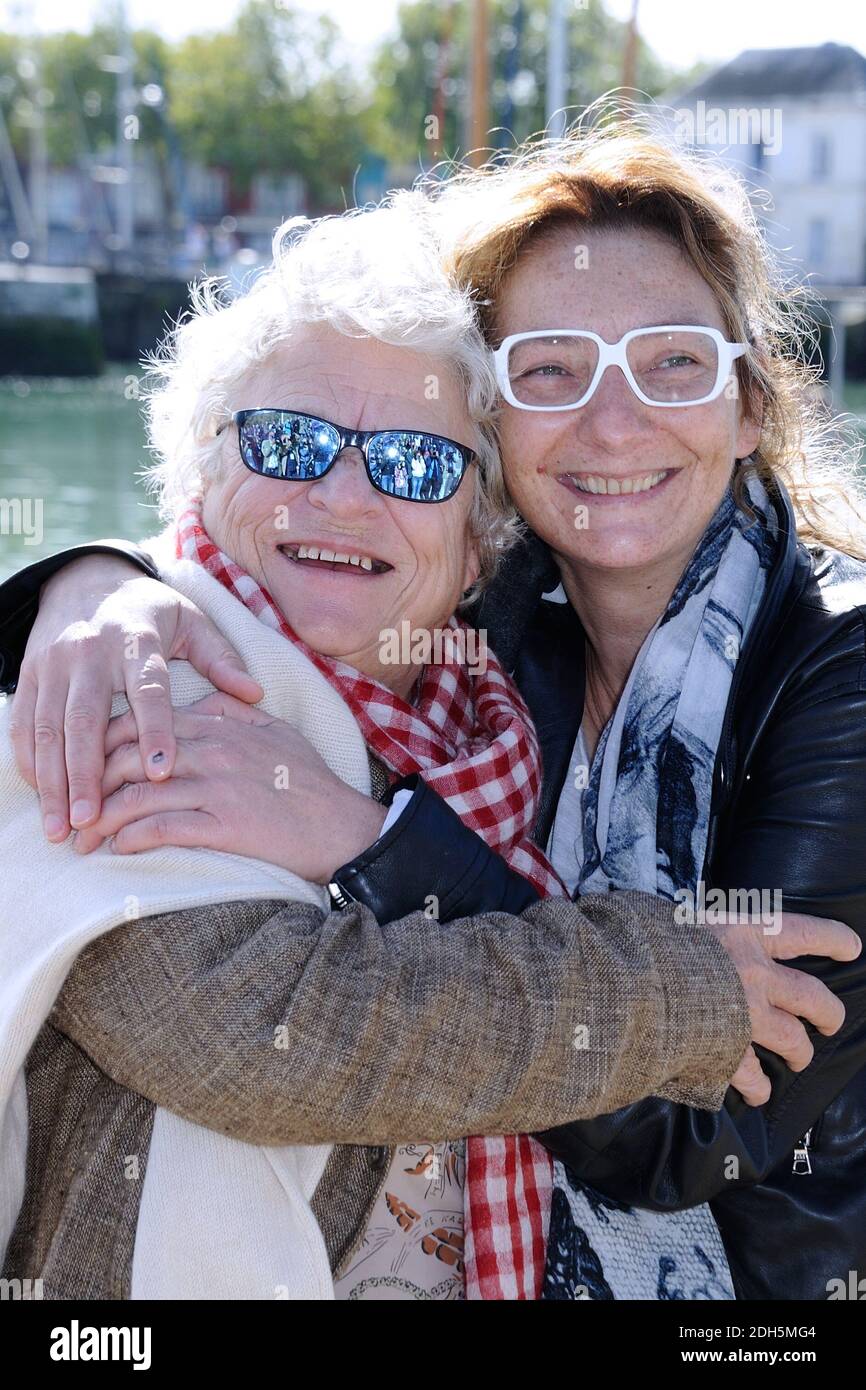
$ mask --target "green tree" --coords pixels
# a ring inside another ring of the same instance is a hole
[[[138,140],[155,152],[169,193],[168,166],[173,147],[186,158],[227,169],[234,191],[243,194],[255,172],[296,173],[304,179],[314,211],[340,208],[350,201],[353,176],[371,140],[373,124],[367,87],[353,73],[334,22],[265,0],[250,0],[229,29],[169,43],[151,31],[139,30],[132,37]],[[54,33],[30,40],[0,34],[0,102],[18,158],[26,164],[30,154],[33,123],[42,115],[49,162],[61,166],[92,159],[110,164],[117,141],[117,77],[109,62],[118,50],[117,30],[103,21],[88,34]],[[140,97],[149,90],[154,99],[151,105]]]
[[[177,182],[178,156],[227,170],[234,192],[242,197],[256,171],[298,174],[306,183],[312,212],[335,210],[353,202],[353,176],[368,154],[384,156],[392,165],[427,168],[438,159],[465,152],[470,40],[469,0],[415,0],[400,7],[397,38],[380,45],[367,72],[359,73],[333,21],[292,8],[292,0],[249,0],[230,28],[169,43],[151,31],[139,30],[132,37],[139,142],[156,154],[169,204]],[[112,164],[117,137],[117,78],[109,62],[119,42],[108,8],[89,34],[53,33],[31,41],[0,34],[0,101],[19,160],[28,160],[34,121],[42,115],[49,161],[60,166],[86,161]],[[490,144],[506,145],[542,129],[549,0],[490,0],[490,125],[509,127],[490,136]],[[620,81],[625,28],[607,14],[600,0],[590,0],[586,9],[574,4],[568,19],[568,104],[577,110]],[[662,90],[673,76],[640,44],[636,81],[651,96]]]
[[[382,46],[373,63],[374,110],[383,152],[396,162],[429,164],[434,157],[465,152],[471,12],[467,0],[416,0],[398,9],[399,39]],[[549,0],[491,0],[489,21],[490,127],[508,126],[490,137],[490,145],[507,145],[543,129],[545,121],[545,81]],[[586,8],[575,5],[567,16],[568,68],[567,101],[575,112],[620,82],[626,25],[608,15],[600,0],[591,0]],[[637,86],[650,95],[658,95],[672,75],[639,39],[637,61]],[[444,87],[444,127],[437,133],[429,118],[437,113],[437,87]]]
[[[24,159],[28,157],[31,127],[39,109],[43,114],[48,159],[55,165],[69,165],[88,155],[108,155],[117,141],[117,75],[108,69],[106,61],[117,55],[117,33],[112,27],[101,25],[85,35],[73,32],[53,33],[26,41],[11,35],[0,38],[0,98],[16,153]],[[165,41],[154,32],[140,31],[133,35],[133,87],[139,91],[148,83],[164,85],[169,49]],[[159,145],[163,138],[157,113],[142,102],[134,110],[139,118],[139,138],[143,144]]]
[[[358,84],[339,53],[339,32],[328,18],[303,14],[260,0],[251,0],[228,32],[188,36],[172,52],[167,88],[173,120],[187,153],[204,163],[228,169],[234,189],[243,193],[255,171],[295,172],[305,179],[314,208],[340,206],[342,189],[349,198],[352,176],[363,155],[368,124]]]

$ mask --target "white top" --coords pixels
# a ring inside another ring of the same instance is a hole
[[[76,957],[90,943],[120,924],[196,905],[248,900],[306,902],[327,910],[326,890],[273,865],[239,855],[169,846],[130,856],[115,855],[107,845],[83,859],[71,840],[51,846],[42,833],[38,799],[17,771],[8,730],[11,701],[0,701],[0,831],[3,883],[0,919],[0,1263],[24,1195],[28,1135],[24,1063]],[[132,1269],[132,1299],[334,1299],[328,1251],[310,1203],[332,1146],[256,1146],[190,1123],[157,1105],[136,1229]],[[174,557],[170,533],[150,545],[163,577],[192,601],[215,623],[265,692],[262,707],[306,736],[336,775],[363,794],[370,795],[370,766],[363,735],[342,698],[297,648],[267,626],[200,566]],[[184,706],[212,692],[213,687],[186,662],[169,662],[173,704]],[[114,698],[112,714],[127,708],[121,696]]]

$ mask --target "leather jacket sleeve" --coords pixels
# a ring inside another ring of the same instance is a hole
[[[103,553],[126,559],[150,577],[160,579],[157,568],[148,553],[129,541],[109,539],[74,546],[31,564],[0,584],[0,693],[12,693],[16,688],[27,642],[37,614],[41,587],[59,570],[69,563],[84,556]]]
[[[370,908],[379,922],[390,922],[419,909],[443,924],[482,912],[499,911],[517,915],[540,897],[531,883],[516,872],[461,820],[448,804],[416,774],[393,785],[385,799],[387,803],[401,787],[412,791],[411,799],[391,828],[363,853],[336,872],[333,879],[345,896]]]
[[[844,1002],[847,1015],[841,1031],[829,1039],[808,1028],[816,1053],[803,1072],[793,1073],[778,1056],[756,1049],[773,1086],[771,1100],[761,1108],[750,1107],[732,1090],[717,1114],[652,1098],[606,1116],[558,1127],[538,1136],[581,1180],[610,1198],[656,1210],[684,1209],[729,1192],[736,1185],[761,1183],[781,1162],[790,1163],[793,1148],[866,1061],[866,951],[853,963],[837,963],[824,958],[798,959],[795,966],[823,980]],[[843,920],[863,937],[866,930],[866,671],[862,658],[856,666],[825,666],[819,680],[777,707],[729,815],[733,830],[712,870],[712,886],[781,889],[785,909]]]

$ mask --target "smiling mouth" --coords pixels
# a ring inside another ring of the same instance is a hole
[[[347,551],[335,551],[325,547],[306,544],[282,545],[277,548],[293,563],[301,566],[345,574],[374,576],[388,572],[394,568],[390,564],[370,555]]]
[[[596,496],[630,496],[654,490],[669,477],[673,470],[660,470],[654,472],[622,478],[606,477],[602,475],[584,474],[579,475],[571,473],[560,475],[560,481],[580,492]]]

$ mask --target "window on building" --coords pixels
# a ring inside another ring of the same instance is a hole
[[[762,172],[764,165],[764,145],[759,141],[749,145],[748,156],[750,167],[757,172]]]
[[[811,150],[811,177],[815,179],[825,179],[829,176],[831,169],[831,154],[832,150],[830,137],[823,133],[816,133],[812,135]]]
[[[824,266],[827,257],[828,229],[826,220],[822,218],[810,219],[809,227],[807,260],[811,266]]]

